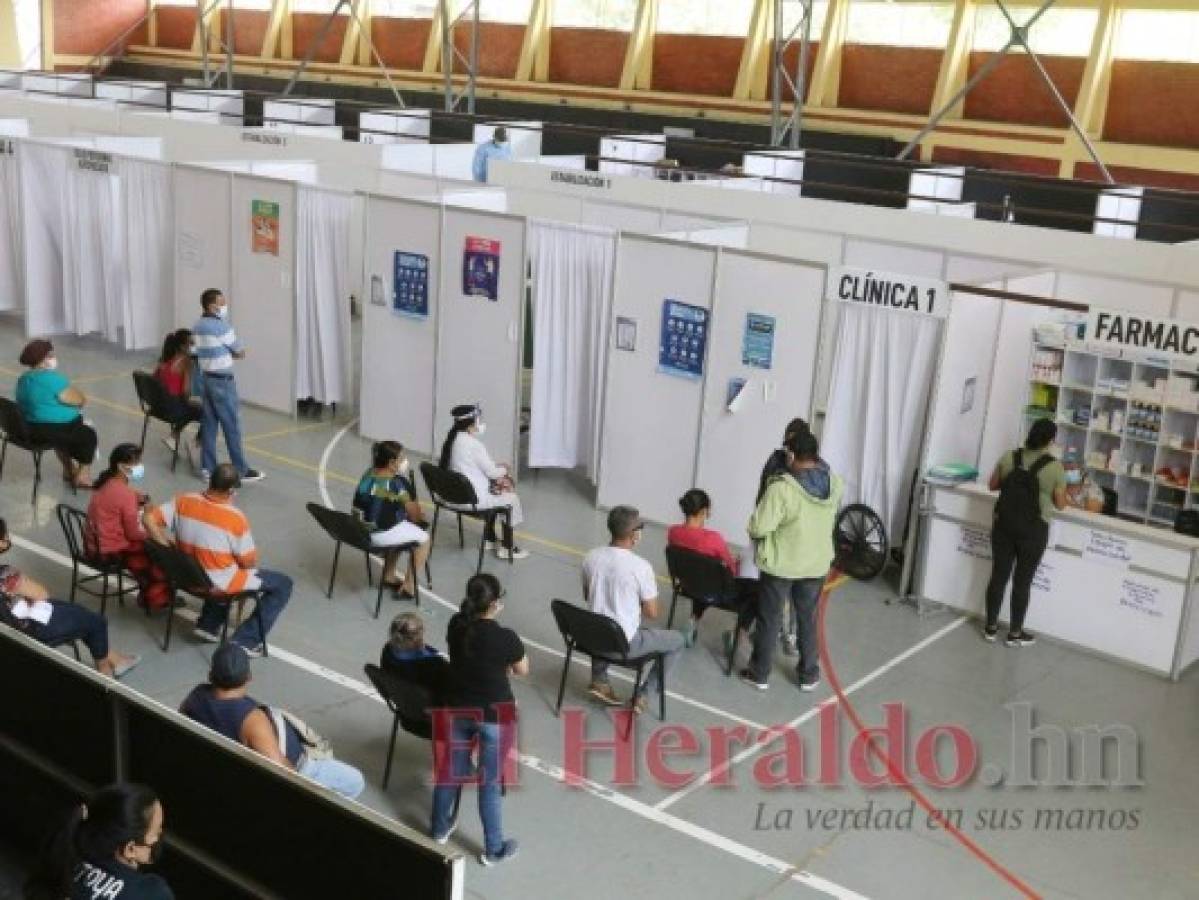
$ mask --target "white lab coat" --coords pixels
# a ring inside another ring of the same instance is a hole
[[[455,438],[451,451],[449,468],[464,475],[471,483],[478,498],[478,508],[490,508],[507,506],[511,508],[511,523],[514,528],[523,522],[521,502],[515,492],[492,494],[490,490],[490,482],[505,475],[507,471],[494,462],[483,443],[474,435],[468,432],[462,432]]]

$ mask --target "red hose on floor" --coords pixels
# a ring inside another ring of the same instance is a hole
[[[868,751],[885,766],[893,781],[901,787],[943,828],[969,852],[1023,895],[1031,900],[1040,900],[1040,895],[1017,876],[998,862],[962,831],[942,818],[936,807],[891,761],[877,746],[873,738],[865,734],[866,730],[855,708],[845,694],[828,651],[828,646],[825,636],[825,614],[830,593],[829,585],[841,577],[840,573],[831,572],[820,598],[817,615],[817,624],[821,661],[839,703],[846,713],[859,737],[865,736]]]

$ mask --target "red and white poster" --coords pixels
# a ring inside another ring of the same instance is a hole
[[[466,237],[463,260],[463,294],[469,297],[481,297],[493,301],[498,301],[498,285],[501,245],[499,241],[476,237]]]

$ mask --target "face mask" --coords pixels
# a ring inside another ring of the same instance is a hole
[[[1082,483],[1083,477],[1081,470],[1074,469],[1066,471],[1066,482],[1070,485],[1077,485]]]
[[[477,431],[477,435],[481,437],[486,433],[487,424],[483,422],[479,422],[476,426]]]
[[[45,368],[48,370],[53,370],[57,369],[58,363],[56,357],[48,357],[45,363]]]
[[[399,476],[407,477],[411,470],[410,462],[406,459],[401,461],[398,472]]]
[[[144,478],[145,472],[144,464],[138,463],[131,467],[128,473],[128,476],[131,481],[140,481]]]
[[[215,313],[218,318],[222,319],[226,319],[228,316],[228,306],[226,305],[215,308]]]

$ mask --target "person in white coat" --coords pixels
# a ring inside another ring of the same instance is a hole
[[[443,469],[460,473],[469,480],[475,491],[480,509],[508,507],[511,515],[503,525],[502,541],[498,539],[493,526],[489,526],[484,538],[486,548],[493,550],[500,559],[525,559],[529,553],[515,545],[513,530],[523,522],[523,512],[509,465],[495,463],[480,438],[485,433],[486,425],[482,419],[482,410],[476,403],[454,406],[451,411],[454,423],[443,444],[439,465]]]

